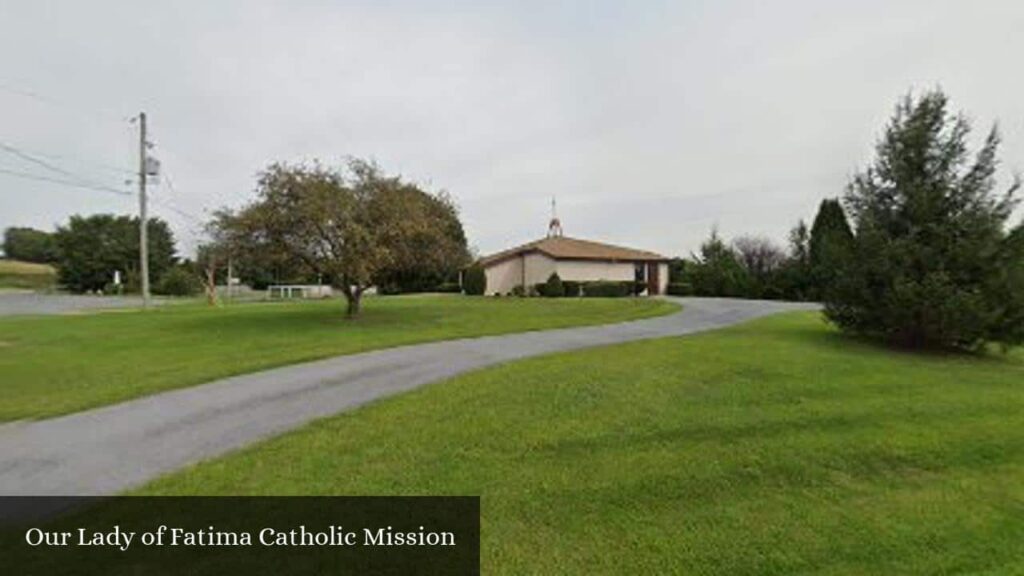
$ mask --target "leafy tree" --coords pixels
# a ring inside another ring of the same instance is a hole
[[[214,270],[214,277],[226,272],[227,259],[231,258],[234,275],[243,283],[257,289],[264,289],[271,284],[303,284],[317,281],[317,274],[301,260],[296,258],[268,237],[256,219],[257,211],[245,210],[237,213],[224,209],[216,212],[206,229],[214,244],[218,244],[216,252],[222,256],[219,266],[225,270]],[[205,260],[197,263],[198,274],[207,282],[209,267]]]
[[[416,259],[445,260],[438,254],[450,239],[449,225],[438,217],[439,212],[429,198],[442,202],[440,195],[431,195],[398,178],[383,174],[376,165],[352,158],[343,169],[334,169],[315,164],[311,166],[274,164],[260,175],[257,186],[258,200],[243,210],[238,217],[242,235],[268,243],[281,253],[287,254],[340,290],[346,296],[348,316],[359,314],[362,294],[371,286],[378,285],[406,266],[414,265]]]
[[[971,127],[965,118],[947,113],[947,97],[938,90],[916,98],[908,96],[899,105],[877,146],[875,163],[854,177],[844,199],[857,228],[850,254],[832,291],[826,295],[826,316],[843,330],[874,335],[905,346],[978,348],[991,341],[1009,346],[1022,342],[1024,307],[1020,295],[1024,290],[1020,270],[1024,253],[1019,230],[1009,235],[1005,229],[1015,204],[1014,195],[1021,183],[1017,179],[1005,194],[994,193],[999,135],[994,127],[972,160],[966,143]]]
[[[466,295],[485,295],[487,282],[484,268],[479,263],[475,263],[464,270],[462,282],[464,291]]]
[[[57,248],[52,234],[39,230],[26,227],[10,227],[5,230],[4,235],[3,247],[4,253],[7,258],[29,262],[40,263],[53,263],[57,261]]]
[[[787,260],[786,253],[768,238],[752,236],[743,236],[733,242],[734,250],[737,259],[744,269],[747,280],[744,296],[755,298],[765,298],[774,299],[781,298],[783,294],[780,275],[781,271]]]
[[[393,264],[377,278],[377,284],[384,292],[403,293],[433,291],[446,282],[457,281],[459,272],[470,260],[466,237],[455,203],[447,193],[430,194],[410,185],[405,192],[409,197],[408,209],[422,212],[414,216],[435,223],[434,229],[405,237],[398,243]]]
[[[175,266],[168,270],[163,276],[160,281],[155,287],[155,292],[162,295],[175,296],[192,296],[198,294],[202,289],[202,284],[191,268],[190,263]]]
[[[112,281],[115,271],[120,271],[128,281],[127,287],[137,289],[139,258],[139,219],[134,217],[99,214],[85,217],[77,215],[71,217],[67,225],[58,228],[54,238],[59,253],[58,266],[59,281],[73,292],[101,290]],[[175,263],[174,238],[167,223],[155,217],[147,222],[150,276],[155,285]]]
[[[843,209],[838,199],[825,199],[821,203],[810,232],[809,249],[809,261],[812,287],[811,298],[822,299],[832,288],[836,280],[838,271],[842,269],[842,261],[848,257],[853,241],[853,235]]]
[[[227,261],[231,254],[231,246],[220,238],[215,238],[214,240],[198,246],[196,260],[193,264],[193,274],[199,280],[209,306],[214,306],[218,305],[217,284],[217,279],[219,275],[226,278],[227,268]]]
[[[717,230],[712,229],[710,238],[701,245],[699,254],[692,257],[693,263],[691,277],[694,290],[697,295],[722,297],[727,296],[733,297],[742,296],[745,292],[748,281],[746,271],[740,263],[734,250],[724,243],[718,235]]]

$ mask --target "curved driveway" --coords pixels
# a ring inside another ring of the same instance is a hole
[[[668,316],[609,325],[532,332],[422,344],[338,357],[234,377],[51,419],[0,425],[0,495],[112,495],[191,463],[214,457],[338,412],[478,368],[535,355],[636,340],[688,334],[718,328],[781,311],[814,309],[815,305],[753,301],[687,298],[678,300],[684,307],[682,311]]]

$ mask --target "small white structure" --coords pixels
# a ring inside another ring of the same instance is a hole
[[[301,298],[305,299],[314,298],[328,298],[332,296],[333,292],[331,286],[327,285],[270,285],[267,289],[267,299],[290,299]]]
[[[478,262],[484,267],[487,283],[486,294],[509,294],[517,285],[526,289],[540,283],[546,282],[552,273],[557,273],[560,279],[579,282],[604,281],[633,281],[646,283],[648,295],[664,294],[668,284],[668,258],[657,253],[563,236],[560,220],[553,215],[546,238],[525,244],[483,258]]]

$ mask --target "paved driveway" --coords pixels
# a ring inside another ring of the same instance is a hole
[[[59,314],[98,309],[113,308],[142,307],[141,297],[95,296],[59,294],[42,294],[23,292],[0,292],[0,316],[44,314]]]
[[[679,299],[685,308],[674,315],[610,325],[553,330],[423,344],[339,357],[245,375],[46,420],[0,425],[0,494],[101,495],[117,493],[188,464],[213,457],[356,406],[478,368],[540,354],[643,339],[687,334],[718,328],[781,311],[813,309],[814,305],[717,299]]]

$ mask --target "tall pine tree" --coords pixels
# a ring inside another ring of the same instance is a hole
[[[991,341],[1009,346],[1023,341],[1024,277],[1020,272],[1024,246],[1006,230],[1020,183],[1017,179],[1006,193],[995,193],[999,133],[994,127],[978,152],[971,157],[967,143],[971,127],[964,117],[947,112],[947,97],[939,90],[916,98],[909,96],[902,100],[877,146],[875,163],[854,177],[844,198],[856,229],[851,252],[832,292],[826,295],[826,316],[844,330],[875,335],[905,346],[978,348]]]
[[[821,203],[811,228],[809,244],[809,257],[811,281],[811,297],[817,300],[824,299],[833,288],[840,270],[852,247],[853,235],[844,211],[838,199],[825,199]]]

